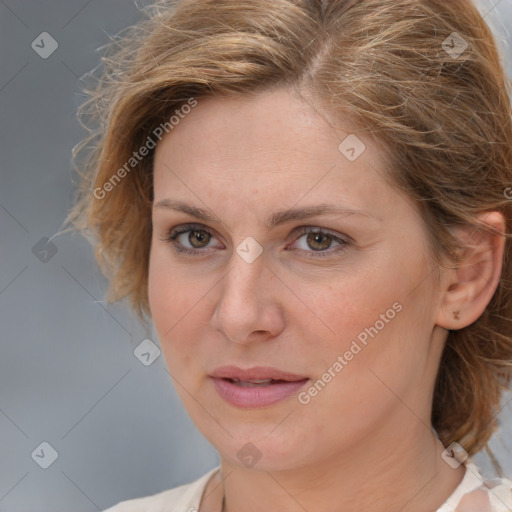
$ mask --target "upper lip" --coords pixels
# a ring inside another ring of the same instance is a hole
[[[235,379],[243,381],[256,380],[267,380],[265,379],[292,381],[298,381],[307,379],[308,377],[287,372],[271,367],[255,366],[250,368],[244,369],[234,366],[224,366],[216,369],[210,374],[211,377],[229,379]]]

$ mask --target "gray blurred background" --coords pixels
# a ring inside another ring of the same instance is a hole
[[[158,344],[155,333],[145,331],[125,304],[108,305],[104,302],[105,282],[94,263],[92,250],[87,241],[78,235],[66,234],[50,239],[59,230],[71,204],[74,178],[70,163],[72,147],[86,135],[76,120],[76,109],[83,100],[80,77],[99,64],[97,48],[107,43],[110,35],[140,19],[139,7],[130,0],[0,0],[0,435],[0,512],[95,512],[122,500],[155,493],[195,479],[219,463],[215,450],[203,439],[180,405],[161,356],[146,366],[133,352],[147,338]],[[512,67],[509,28],[512,24],[512,0],[487,0],[478,4],[498,36],[510,76]],[[502,427],[491,443],[506,474],[512,477],[512,395],[505,396],[500,419]],[[486,475],[495,475],[484,453],[475,458]]]

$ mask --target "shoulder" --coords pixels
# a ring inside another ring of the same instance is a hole
[[[437,512],[471,512],[477,510],[480,512],[512,512],[512,481],[506,478],[487,480],[482,477],[476,465],[471,462],[466,464],[466,473],[461,483],[449,499]]]
[[[114,506],[105,510],[104,512],[172,512],[176,511],[183,512],[197,512],[203,492],[209,480],[220,468],[216,467],[192,483],[187,484],[177,487],[149,496],[121,502]]]

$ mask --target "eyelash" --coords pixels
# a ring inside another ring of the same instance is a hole
[[[169,242],[173,245],[175,250],[180,253],[198,256],[205,252],[201,249],[196,249],[196,250],[185,248],[176,241],[177,237],[185,233],[192,231],[201,231],[213,236],[213,234],[206,228],[198,224],[184,224],[172,229],[166,235],[161,238],[162,241]],[[320,258],[329,256],[333,253],[343,252],[349,244],[350,246],[351,240],[339,237],[328,231],[321,228],[314,228],[305,226],[298,229],[299,231],[296,241],[306,234],[315,233],[326,235],[336,242],[339,243],[338,250],[312,251],[300,250],[311,254],[313,258]]]

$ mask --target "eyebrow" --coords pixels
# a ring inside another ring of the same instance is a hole
[[[303,220],[316,216],[327,214],[336,214],[342,216],[359,215],[372,218],[376,220],[380,220],[375,216],[363,210],[358,210],[339,205],[331,204],[320,204],[312,206],[300,208],[293,208],[280,211],[272,214],[266,224],[266,228],[271,228],[289,222]],[[165,208],[184,213],[204,221],[223,224],[222,220],[212,212],[206,209],[200,208],[180,201],[168,199],[162,199],[153,205],[153,208]]]

